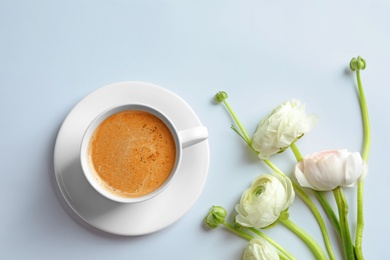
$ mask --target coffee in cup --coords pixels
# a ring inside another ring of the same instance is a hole
[[[176,173],[181,161],[182,149],[187,146],[192,145],[207,138],[207,129],[203,127],[178,131],[170,120],[161,112],[149,106],[134,104],[129,104],[109,109],[97,117],[88,128],[83,138],[81,149],[81,162],[86,178],[95,189],[104,196],[115,201],[124,202],[136,202],[145,200],[158,194],[166,187]]]

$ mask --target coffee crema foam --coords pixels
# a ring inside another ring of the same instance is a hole
[[[132,198],[144,196],[158,189],[169,177],[175,166],[176,160],[176,144],[171,132],[164,122],[156,116],[148,112],[135,110],[126,110],[113,115],[104,120],[96,129],[89,142],[88,151],[88,157],[89,165],[101,185],[106,189],[115,195],[119,196]]]

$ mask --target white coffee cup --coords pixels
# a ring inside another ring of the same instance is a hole
[[[96,117],[87,128],[82,139],[80,151],[80,159],[83,172],[90,185],[99,193],[103,196],[115,202],[128,203],[133,203],[145,201],[161,193],[173,180],[179,169],[182,158],[183,149],[196,144],[205,140],[208,138],[208,129],[203,126],[182,130],[178,130],[173,122],[161,111],[148,105],[142,104],[125,104],[107,109]],[[128,110],[145,112],[150,113],[162,120],[169,129],[173,137],[176,148],[176,157],[173,169],[168,178],[160,187],[148,194],[138,197],[124,197],[114,193],[105,187],[105,185],[99,178],[95,170],[92,169],[89,157],[89,152],[88,148],[92,136],[97,128],[104,120],[113,115]]]

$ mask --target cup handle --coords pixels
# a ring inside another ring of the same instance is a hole
[[[180,141],[182,148],[185,148],[206,140],[208,137],[208,132],[207,128],[203,126],[193,128],[179,131],[178,133],[180,140]]]

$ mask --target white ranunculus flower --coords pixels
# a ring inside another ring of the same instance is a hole
[[[364,179],[367,173],[367,166],[359,152],[350,153],[345,149],[343,150],[330,150],[316,153],[304,157],[303,160],[296,165],[294,174],[301,186],[311,188],[320,191],[330,191],[340,186],[355,186],[359,181]]]
[[[289,147],[292,143],[301,137],[305,133],[311,130],[319,119],[314,115],[307,115],[305,112],[305,106],[299,101],[294,99],[294,100],[285,102],[272,111],[269,115],[260,122],[252,139],[252,146],[259,154],[258,156],[262,159],[266,159],[270,156],[282,151]]]
[[[295,193],[291,182],[289,178],[281,176],[277,174],[272,175],[268,174],[264,174],[256,178],[248,189],[244,191],[241,197],[240,203],[236,205],[236,210],[238,214],[236,217],[236,222],[241,225],[246,227],[263,228],[273,224],[280,216],[281,212],[289,208],[292,204],[295,197]]]
[[[251,239],[248,244],[244,251],[243,258],[243,260],[276,260],[280,259],[276,249],[263,238],[259,237],[258,237]]]

